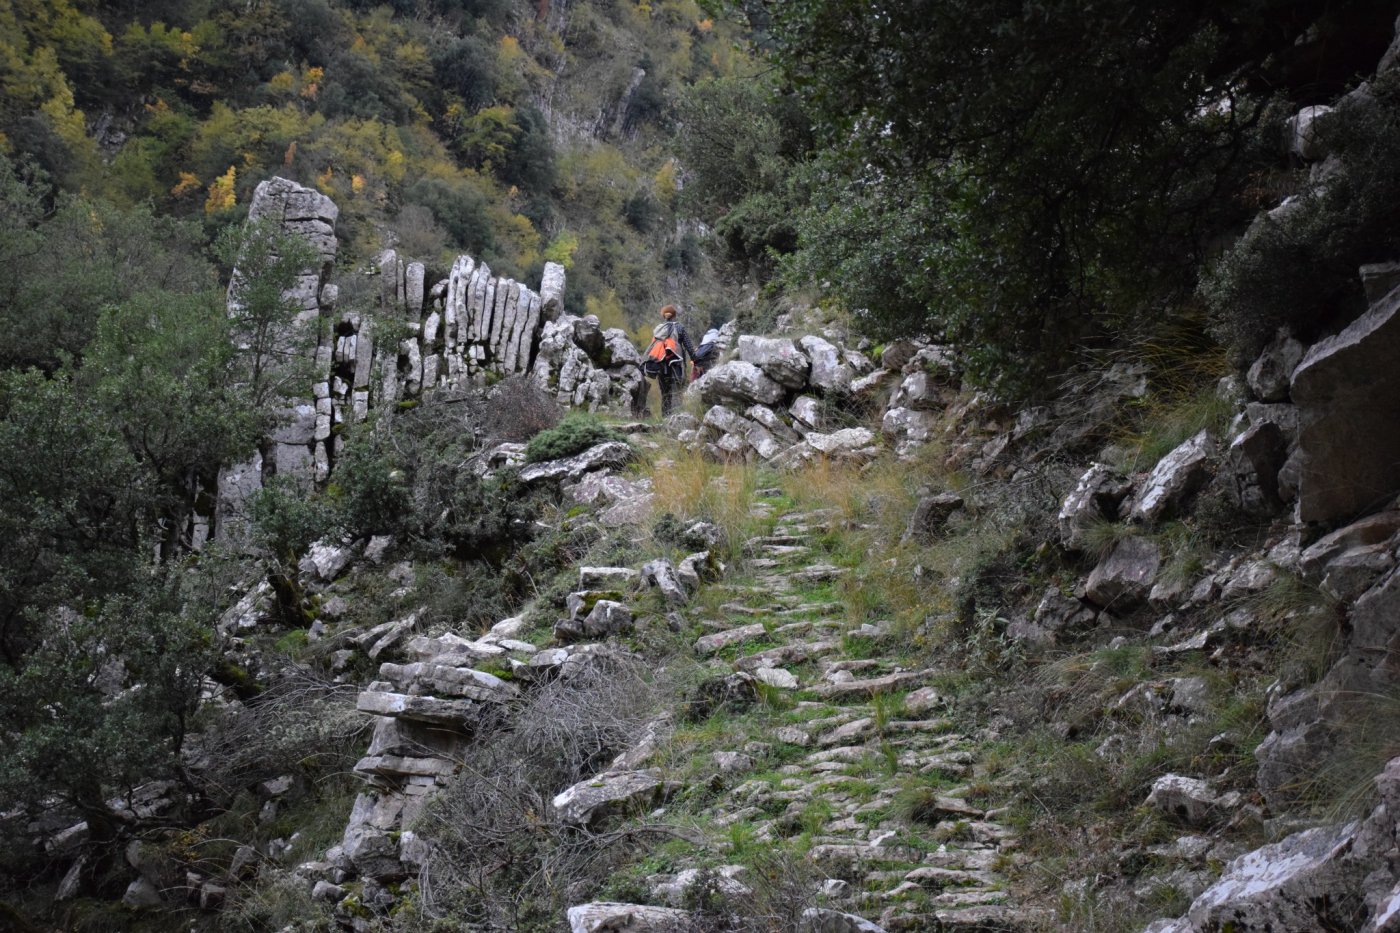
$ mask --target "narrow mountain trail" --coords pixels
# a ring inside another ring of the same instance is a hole
[[[1015,834],[988,805],[989,788],[977,782],[978,741],[941,713],[945,702],[931,684],[938,672],[902,666],[903,652],[880,624],[851,629],[838,598],[840,577],[855,572],[832,563],[823,543],[837,530],[835,509],[800,511],[784,503],[780,489],[759,490],[750,514],[772,522],[771,531],[746,542],[743,582],[716,581],[706,603],[717,606],[694,616],[707,633],[694,642],[696,655],[725,662],[734,673],[754,677],[778,721],[768,742],[751,742],[735,752],[784,760],[771,774],[741,780],[702,813],[720,826],[749,825],[757,843],[806,832],[805,858],[829,878],[822,888],[828,907],[870,919],[886,930],[1015,930],[1025,928],[1026,915],[1011,903],[1002,869],[1016,849]]]

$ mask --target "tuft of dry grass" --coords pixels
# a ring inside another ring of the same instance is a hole
[[[735,553],[759,523],[750,508],[758,485],[757,470],[753,465],[741,462],[716,463],[705,458],[702,453],[676,445],[656,454],[644,468],[652,481],[654,495],[653,513],[656,518],[669,514],[684,522],[703,520],[720,526]]]

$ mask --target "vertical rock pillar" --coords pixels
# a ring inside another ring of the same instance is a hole
[[[215,534],[226,535],[245,520],[246,501],[273,475],[289,476],[308,487],[329,472],[330,460],[325,447],[330,437],[331,364],[336,352],[337,334],[324,324],[335,302],[334,286],[327,285],[339,247],[334,228],[339,209],[330,198],[289,180],[277,176],[258,185],[250,209],[248,222],[269,221],[280,233],[304,239],[317,253],[311,265],[301,271],[282,297],[295,308],[294,319],[280,343],[291,350],[308,345],[314,360],[314,376],[289,399],[282,423],[247,460],[221,470],[214,525]],[[230,308],[241,271],[235,267],[230,288]],[[302,359],[284,365],[305,365]]]

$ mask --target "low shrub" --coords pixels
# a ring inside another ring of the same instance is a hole
[[[559,425],[562,412],[558,403],[548,392],[526,376],[513,376],[502,381],[491,389],[479,406],[477,417],[483,434],[493,442],[526,442],[539,433]]]
[[[611,441],[622,440],[622,436],[594,416],[580,412],[574,412],[566,416],[555,426],[538,433],[529,441],[526,451],[526,462],[535,463],[573,456],[599,444]]]

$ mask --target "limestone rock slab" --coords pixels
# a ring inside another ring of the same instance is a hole
[[[1329,522],[1352,517],[1393,498],[1400,489],[1400,411],[1393,402],[1400,394],[1400,291],[1395,290],[1371,306],[1368,311],[1338,334],[1312,346],[1292,375],[1291,395],[1299,410],[1299,439],[1300,466],[1298,512],[1302,522]]]
[[[552,804],[560,820],[567,824],[586,827],[610,816],[639,811],[655,805],[665,794],[667,786],[655,773],[648,771],[608,771],[573,785],[554,797]]]

